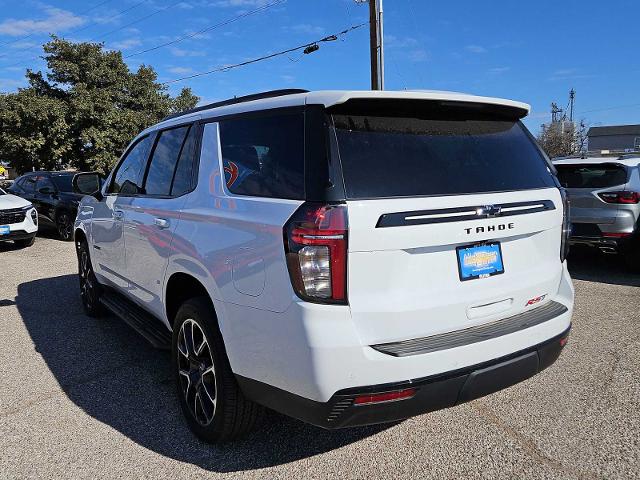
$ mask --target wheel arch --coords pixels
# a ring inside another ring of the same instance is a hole
[[[217,320],[218,318],[218,312],[212,298],[204,284],[197,278],[187,273],[181,272],[174,272],[168,279],[165,287],[164,300],[165,313],[167,321],[172,328],[173,322],[180,305],[190,298],[203,297],[207,298],[210,303]]]
[[[83,229],[79,227],[75,227],[77,228],[74,228],[74,241],[76,245],[76,246],[83,241],[88,243],[87,235]]]

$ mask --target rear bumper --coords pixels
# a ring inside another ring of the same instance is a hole
[[[631,236],[618,238],[599,236],[574,236],[570,237],[570,245],[581,245],[598,248],[606,252],[619,252],[623,253],[634,245],[638,244],[638,234],[632,234]]]
[[[562,334],[571,324],[574,293],[565,261],[558,290],[546,301],[562,304],[564,313],[557,312],[557,316],[541,322],[530,318],[510,318],[508,322],[493,323],[490,331],[472,329],[465,332],[464,338],[429,338],[437,341],[437,348],[431,343],[426,344],[420,338],[418,348],[407,351],[383,353],[380,344],[368,345],[362,341],[352,319],[348,306],[334,305],[328,306],[304,302],[294,303],[290,309],[281,313],[260,311],[259,321],[229,321],[229,319],[252,319],[246,308],[230,303],[223,303],[221,328],[232,371],[238,376],[249,379],[245,384],[254,382],[271,385],[275,392],[282,391],[315,403],[328,404],[340,392],[371,386],[412,382],[416,379],[432,379],[509,357],[516,352],[524,352]],[[270,394],[262,395],[256,400],[280,411],[269,399]],[[246,393],[253,396],[251,388]],[[544,304],[535,309],[544,308]]]
[[[487,395],[518,383],[535,375],[555,362],[563,349],[570,331],[570,326],[560,335],[527,349],[497,359],[446,373],[400,382],[346,389],[336,393],[326,402],[317,402],[242,376],[236,376],[241,388],[248,397],[272,409],[314,425],[328,429],[358,426],[396,421],[436,410],[447,408]],[[358,405],[354,403],[357,397],[414,388],[416,393],[410,398],[374,404]]]

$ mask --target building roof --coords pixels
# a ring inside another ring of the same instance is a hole
[[[589,128],[587,135],[589,137],[605,136],[618,135],[640,135],[640,124],[633,125],[602,126],[593,127]]]
[[[448,101],[503,106],[517,110],[521,118],[529,114],[530,108],[528,104],[511,100],[473,95],[456,92],[427,90],[405,91],[375,91],[367,90],[361,91],[343,90],[309,91],[291,89],[286,90],[267,92],[241,97],[203,106],[168,117],[159,124],[164,127],[188,118],[203,118],[227,115],[244,112],[308,104],[322,105],[327,108],[344,103],[353,99],[382,99],[393,100],[398,99]],[[156,125],[146,130],[154,130]]]

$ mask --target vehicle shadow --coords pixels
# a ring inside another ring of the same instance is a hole
[[[640,272],[636,273],[632,272],[626,265],[622,256],[615,254],[604,254],[593,248],[572,246],[570,254],[568,258],[568,268],[573,279],[616,285],[629,286],[640,286]]]
[[[112,317],[93,319],[84,315],[78,293],[78,280],[74,274],[22,283],[18,288],[17,307],[36,348],[66,395],[88,415],[112,427],[140,445],[162,455],[216,472],[236,472],[279,465],[333,450],[385,430],[390,425],[326,431],[269,411],[265,421],[257,430],[244,439],[219,446],[213,446],[200,441],[192,435],[182,417],[171,377],[169,352],[155,350],[121,321]]]
[[[37,242],[39,238],[43,238],[57,240],[62,242],[59,236],[57,231],[52,227],[48,227],[43,229],[39,227],[36,237]],[[0,241],[0,252],[7,252],[17,250],[24,248],[31,248],[29,247],[19,247],[12,241]]]

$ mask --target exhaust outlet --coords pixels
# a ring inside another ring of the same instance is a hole
[[[599,247],[600,251],[605,254],[616,254],[617,252],[615,248],[611,247]]]

